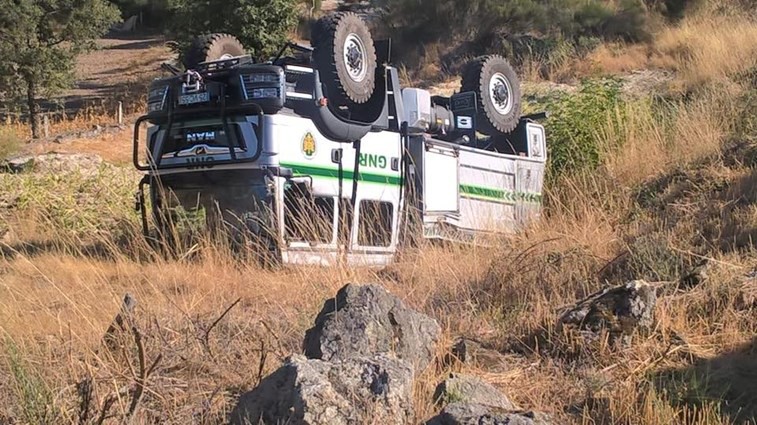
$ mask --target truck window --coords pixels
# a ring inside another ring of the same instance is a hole
[[[285,235],[288,240],[294,242],[303,242],[329,244],[333,239],[335,198],[314,196],[308,191],[297,185],[293,185],[285,190]]]
[[[393,207],[392,203],[369,200],[361,200],[359,207],[359,215],[358,244],[361,246],[386,247],[391,246],[392,236],[393,212]]]

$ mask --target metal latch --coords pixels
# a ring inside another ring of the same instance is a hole
[[[144,195],[143,191],[140,190],[135,193],[134,198],[134,205],[135,211],[140,212],[141,212],[144,206]]]

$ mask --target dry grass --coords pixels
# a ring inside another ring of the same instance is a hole
[[[605,141],[609,150],[619,146],[619,152],[608,153],[605,165],[608,172],[619,181],[632,186],[637,185],[652,176],[675,167],[680,167],[712,155],[717,155],[720,147],[734,130],[738,116],[736,112],[739,94],[712,88],[690,101],[678,101],[661,109],[648,99],[631,102],[621,106],[622,111],[617,112],[620,118],[610,121],[610,125],[604,128],[600,138]]]
[[[121,387],[133,383],[138,370],[131,345],[110,354],[100,341],[127,291],[139,301],[136,320],[144,341],[147,363],[162,358],[147,383],[148,392],[136,416],[139,423],[223,423],[238,393],[251,388],[289,354],[300,352],[303,335],[324,301],[346,282],[378,281],[413,306],[437,318],[445,331],[438,357],[442,358],[456,334],[484,340],[506,354],[507,370],[497,372],[480,365],[457,365],[452,368],[481,376],[501,388],[521,407],[551,412],[559,423],[685,424],[723,424],[753,416],[751,400],[753,363],[745,353],[757,328],[753,307],[740,301],[744,274],[751,270],[757,258],[749,244],[738,246],[725,236],[728,225],[743,233],[757,227],[753,196],[748,196],[755,166],[731,160],[754,157],[757,147],[751,142],[732,149],[723,144],[734,119],[730,106],[704,98],[675,107],[659,131],[680,136],[678,143],[653,131],[651,116],[642,109],[614,135],[626,143],[612,153],[600,173],[562,178],[549,196],[549,209],[543,221],[494,248],[430,246],[403,256],[389,274],[343,267],[269,270],[239,259],[208,241],[185,247],[178,262],[154,255],[138,238],[136,215],[128,212],[128,187],[135,177],[118,169],[91,177],[61,176],[53,181],[31,175],[2,177],[9,187],[22,187],[22,193],[33,193],[3,217],[10,234],[5,239],[0,269],[0,330],[5,342],[0,359],[0,396],[5,407],[0,416],[34,424],[51,417],[51,423],[77,423],[80,407],[75,384],[88,377],[94,381],[96,410]],[[657,326],[650,335],[638,336],[631,348],[623,349],[603,343],[585,345],[555,331],[553,324],[559,308],[605,285],[635,277],[657,280],[675,279],[702,256],[713,258],[709,282],[691,291],[663,296],[657,309]],[[415,408],[418,422],[434,414],[433,388],[451,369],[434,366],[420,375],[415,388]],[[89,193],[97,194],[74,222],[62,219]],[[114,415],[127,414],[129,397],[122,394],[108,410]],[[204,339],[207,329],[236,299],[240,301]],[[736,225],[717,220],[723,213],[738,218]],[[100,216],[124,218],[107,224],[96,221]],[[703,115],[720,117],[698,128]],[[61,196],[67,186],[79,196]],[[95,189],[107,179],[108,191]],[[646,145],[650,150],[646,157],[638,152]],[[686,149],[685,140],[700,140]],[[645,185],[654,198],[645,200]]]
[[[132,342],[110,353],[101,340],[127,291],[139,301],[135,316],[148,364],[161,358],[146,384],[147,390],[134,422],[223,424],[239,393],[251,389],[288,355],[300,352],[302,340],[324,300],[348,282],[378,281],[412,306],[438,319],[445,333],[437,354],[441,360],[456,335],[476,338],[504,353],[505,370],[493,370],[481,364],[433,366],[419,374],[414,391],[416,420],[420,423],[438,411],[431,398],[435,385],[451,370],[473,373],[496,385],[523,408],[550,412],[559,424],[719,424],[757,422],[755,344],[757,305],[747,297],[757,263],[754,239],[757,235],[757,140],[752,105],[754,87],[737,76],[747,69],[735,62],[718,64],[699,54],[674,55],[675,47],[659,50],[675,60],[681,81],[698,87],[686,100],[634,100],[597,132],[607,145],[600,168],[590,173],[560,177],[549,189],[544,217],[535,225],[493,247],[428,246],[405,253],[388,272],[347,267],[266,269],[238,257],[206,238],[182,248],[177,259],[165,259],[141,241],[137,215],[129,209],[137,176],[129,170],[111,167],[90,175],[0,175],[0,423],[88,423],[110,398],[114,424],[129,412],[129,396],[118,391],[134,383],[140,369]],[[615,346],[602,339],[590,345],[554,329],[559,309],[600,288],[634,278],[661,281],[676,281],[703,258],[709,259],[708,280],[693,289],[661,291],[652,332],[635,336],[630,347]],[[706,21],[685,21],[656,43],[698,51],[697,42],[707,44]],[[82,421],[77,384],[91,378],[94,404],[88,421]],[[752,34],[743,27],[721,25],[711,30],[728,42],[744,43]],[[112,157],[128,157],[129,144],[115,139],[94,142],[93,146],[112,146]],[[242,299],[211,329],[212,324],[238,299]],[[635,60],[612,66],[629,70]],[[83,141],[74,149],[88,149]]]
[[[625,74],[634,71],[648,68],[649,59],[650,53],[647,45],[603,44],[589,54],[587,60],[582,62],[582,68],[578,68],[582,75],[592,75],[592,73],[615,74]]]
[[[546,64],[537,62],[526,64],[526,75],[535,82],[543,78],[543,68],[548,65],[552,68],[550,75],[552,80],[564,80],[601,75],[625,75],[640,70],[657,69],[675,72],[676,78],[669,91],[688,92],[714,84],[720,84],[746,72],[757,66],[757,18],[752,10],[734,6],[727,2],[705,2],[694,12],[690,13],[679,23],[660,27],[650,43],[634,45],[607,43],[601,45],[583,57],[578,58],[573,55],[559,54],[555,63]]]
[[[753,17],[742,13],[728,13],[723,15],[716,13],[703,13],[687,18],[675,27],[665,29],[655,38],[654,47],[662,56],[654,60],[662,66],[669,67],[679,73],[679,78],[685,89],[697,88],[709,83],[722,80],[745,72],[757,66],[757,25]]]

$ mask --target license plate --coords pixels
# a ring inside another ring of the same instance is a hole
[[[208,102],[209,100],[209,92],[198,92],[200,93],[187,94],[181,95],[178,101],[179,105],[188,105],[192,104]]]

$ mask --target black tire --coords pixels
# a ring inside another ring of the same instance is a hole
[[[497,55],[490,55],[477,58],[468,63],[463,74],[461,86],[461,92],[475,92],[477,96],[478,108],[477,127],[480,132],[489,135],[500,132],[507,133],[515,129],[519,123],[521,112],[521,92],[519,79],[513,68],[504,57]]]
[[[205,62],[221,59],[225,56],[234,57],[245,55],[245,50],[241,42],[235,37],[228,34],[216,33],[214,34],[202,35],[195,38],[189,47],[182,56],[183,63],[186,69],[191,69],[196,68],[198,64]]]
[[[363,104],[369,101],[375,90],[377,61],[375,46],[369,30],[364,21],[356,14],[349,12],[340,12],[322,17],[314,24],[311,34],[311,43],[314,49],[313,58],[329,97],[340,105],[351,104]]]

